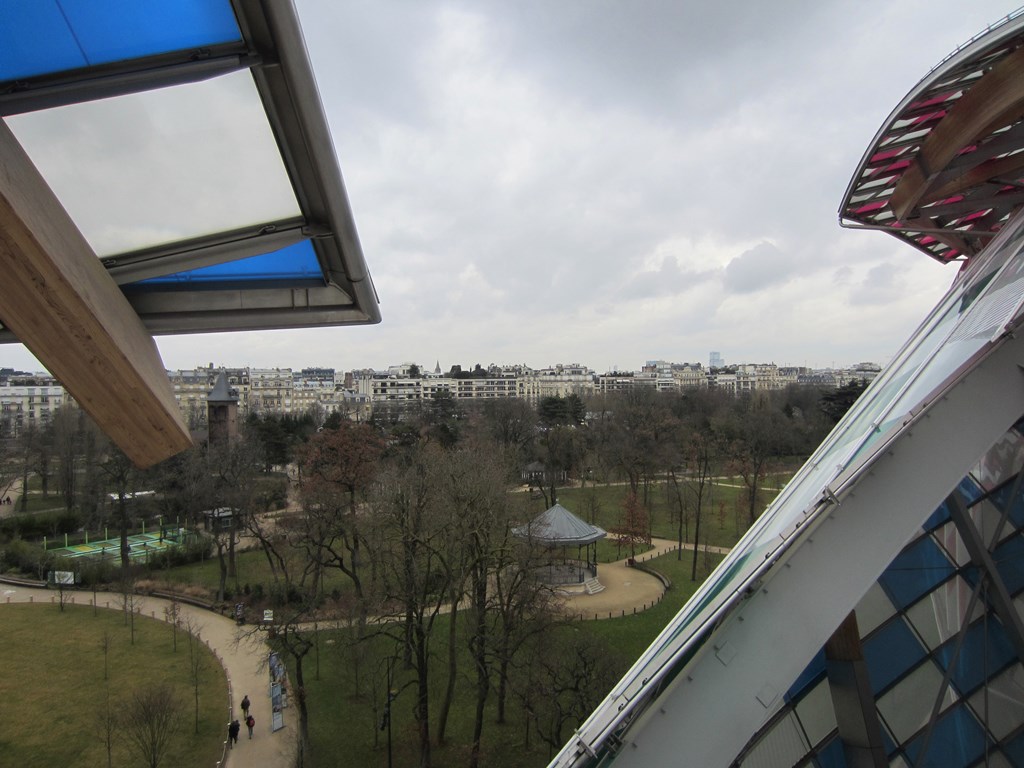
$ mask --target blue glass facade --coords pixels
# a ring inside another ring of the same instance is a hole
[[[957,767],[991,764],[1024,765],[1024,666],[992,603],[993,579],[998,579],[1016,602],[1024,601],[1024,532],[1021,525],[1022,494],[1010,499],[1018,475],[1024,467],[1024,438],[1019,428],[1014,426],[958,485],[956,492],[967,506],[970,520],[981,529],[987,518],[1002,517],[1009,507],[1008,521],[991,550],[997,573],[988,574],[964,554],[965,544],[944,502],[881,575],[869,599],[877,602],[880,593],[889,604],[891,616],[876,628],[869,618],[861,643],[890,765]],[[793,718],[801,728],[809,710],[800,705],[828,682],[824,650],[817,654],[794,684],[767,726],[753,738],[736,766],[759,768],[776,765],[758,745],[777,728],[789,729]],[[837,726],[790,764],[845,768],[847,762]],[[858,616],[880,610],[866,598],[856,609]],[[985,494],[978,476],[991,478],[992,490]],[[832,706],[832,698],[818,696],[814,707]],[[992,477],[992,466],[1002,467],[1002,476]],[[938,701],[938,716],[931,717]]]

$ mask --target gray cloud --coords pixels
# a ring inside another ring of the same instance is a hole
[[[766,289],[785,282],[797,271],[799,265],[791,258],[770,243],[763,242],[730,261],[724,272],[724,284],[728,291],[738,293],[749,293]]]

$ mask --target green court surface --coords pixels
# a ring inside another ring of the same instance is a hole
[[[162,534],[157,532],[134,534],[128,537],[131,559],[145,559],[150,555],[180,545],[180,540],[177,534]],[[116,538],[48,549],[56,555],[70,558],[85,557],[96,557],[102,559],[115,559],[120,557],[120,540]]]

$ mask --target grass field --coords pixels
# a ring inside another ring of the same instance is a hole
[[[705,501],[700,544],[723,547],[732,547],[748,526],[746,491],[740,478],[717,478]],[[621,525],[624,504],[629,490],[626,484],[598,485],[576,488],[563,488],[558,490],[558,502],[580,518],[610,531]],[[676,540],[678,535],[678,524],[673,517],[668,493],[664,482],[650,484],[647,499],[651,531],[654,537]],[[791,474],[769,476],[760,497],[760,513],[775,496]],[[543,511],[544,499],[531,499],[530,506],[535,515]],[[692,520],[683,539],[693,543],[694,529]]]
[[[263,550],[249,550],[236,553],[236,576],[227,578],[226,588],[230,590],[236,599],[244,601],[246,593],[244,588],[248,585],[250,592],[257,584],[262,585],[264,592],[269,594],[275,579]],[[200,562],[152,572],[153,578],[168,581],[175,584],[200,586],[215,594],[219,584],[220,568],[218,559],[215,555]],[[353,592],[352,581],[337,568],[330,568],[325,571],[323,589],[326,594]]]
[[[171,684],[182,705],[182,719],[162,766],[214,766],[221,757],[228,687],[223,670],[205,646],[197,645],[204,655],[200,693],[200,734],[194,734],[194,695],[190,680],[188,643],[179,629],[175,653],[169,625],[137,616],[134,646],[122,612],[70,605],[62,612],[53,604],[21,604],[0,606],[0,644],[9,659],[0,682],[0,763],[21,768],[90,768],[107,765],[106,749],[101,739],[100,712],[104,710],[108,691],[112,707],[121,705],[133,690],[161,682]],[[119,734],[114,749],[114,765],[141,765],[145,762],[129,752],[125,739]],[[103,636],[109,637],[109,680],[104,680]]]

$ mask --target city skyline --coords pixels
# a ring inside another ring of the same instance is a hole
[[[956,266],[944,267],[882,233],[842,230],[835,214],[849,177],[878,125],[916,76],[951,50],[1012,9],[1000,3],[909,2],[871,12],[841,3],[737,4],[712,8],[652,0],[639,7],[611,3],[482,2],[368,3],[296,0],[307,43],[384,319],[379,326],[166,337],[156,340],[167,369],[191,367],[204,360],[259,367],[384,367],[432,353],[422,364],[522,363],[536,369],[576,359],[599,371],[628,369],[643,359],[706,362],[709,350],[720,350],[727,361],[777,361],[814,368],[888,361],[955,277]],[[0,367],[41,368],[21,345],[0,346]],[[907,45],[901,29],[915,28],[914,45]]]
[[[878,361],[870,360],[847,361],[820,366],[808,366],[775,359],[731,360],[719,353],[719,361],[716,365],[710,362],[709,355],[705,355],[704,359],[672,360],[645,358],[643,362],[634,367],[624,366],[602,369],[578,359],[554,361],[545,365],[533,366],[520,362],[475,360],[471,362],[456,362],[446,365],[437,360],[432,364],[416,360],[391,361],[383,365],[357,365],[340,367],[314,362],[298,366],[276,364],[260,365],[245,362],[230,364],[213,360],[172,367],[167,365],[168,372],[211,370],[215,371],[255,369],[300,372],[306,370],[316,370],[329,369],[338,374],[372,371],[379,373],[415,364],[422,375],[433,375],[438,365],[442,376],[446,375],[457,365],[464,372],[471,372],[478,363],[485,371],[493,366],[502,369],[523,368],[534,371],[579,367],[594,375],[640,373],[644,367],[654,363],[660,363],[675,366],[697,365],[705,369],[719,368],[726,369],[749,366],[775,366],[781,369],[794,369],[848,371],[856,370],[863,366],[882,366]],[[0,369],[11,369],[18,373],[31,374],[44,373],[45,369],[36,360],[35,367],[16,366],[0,361]]]

